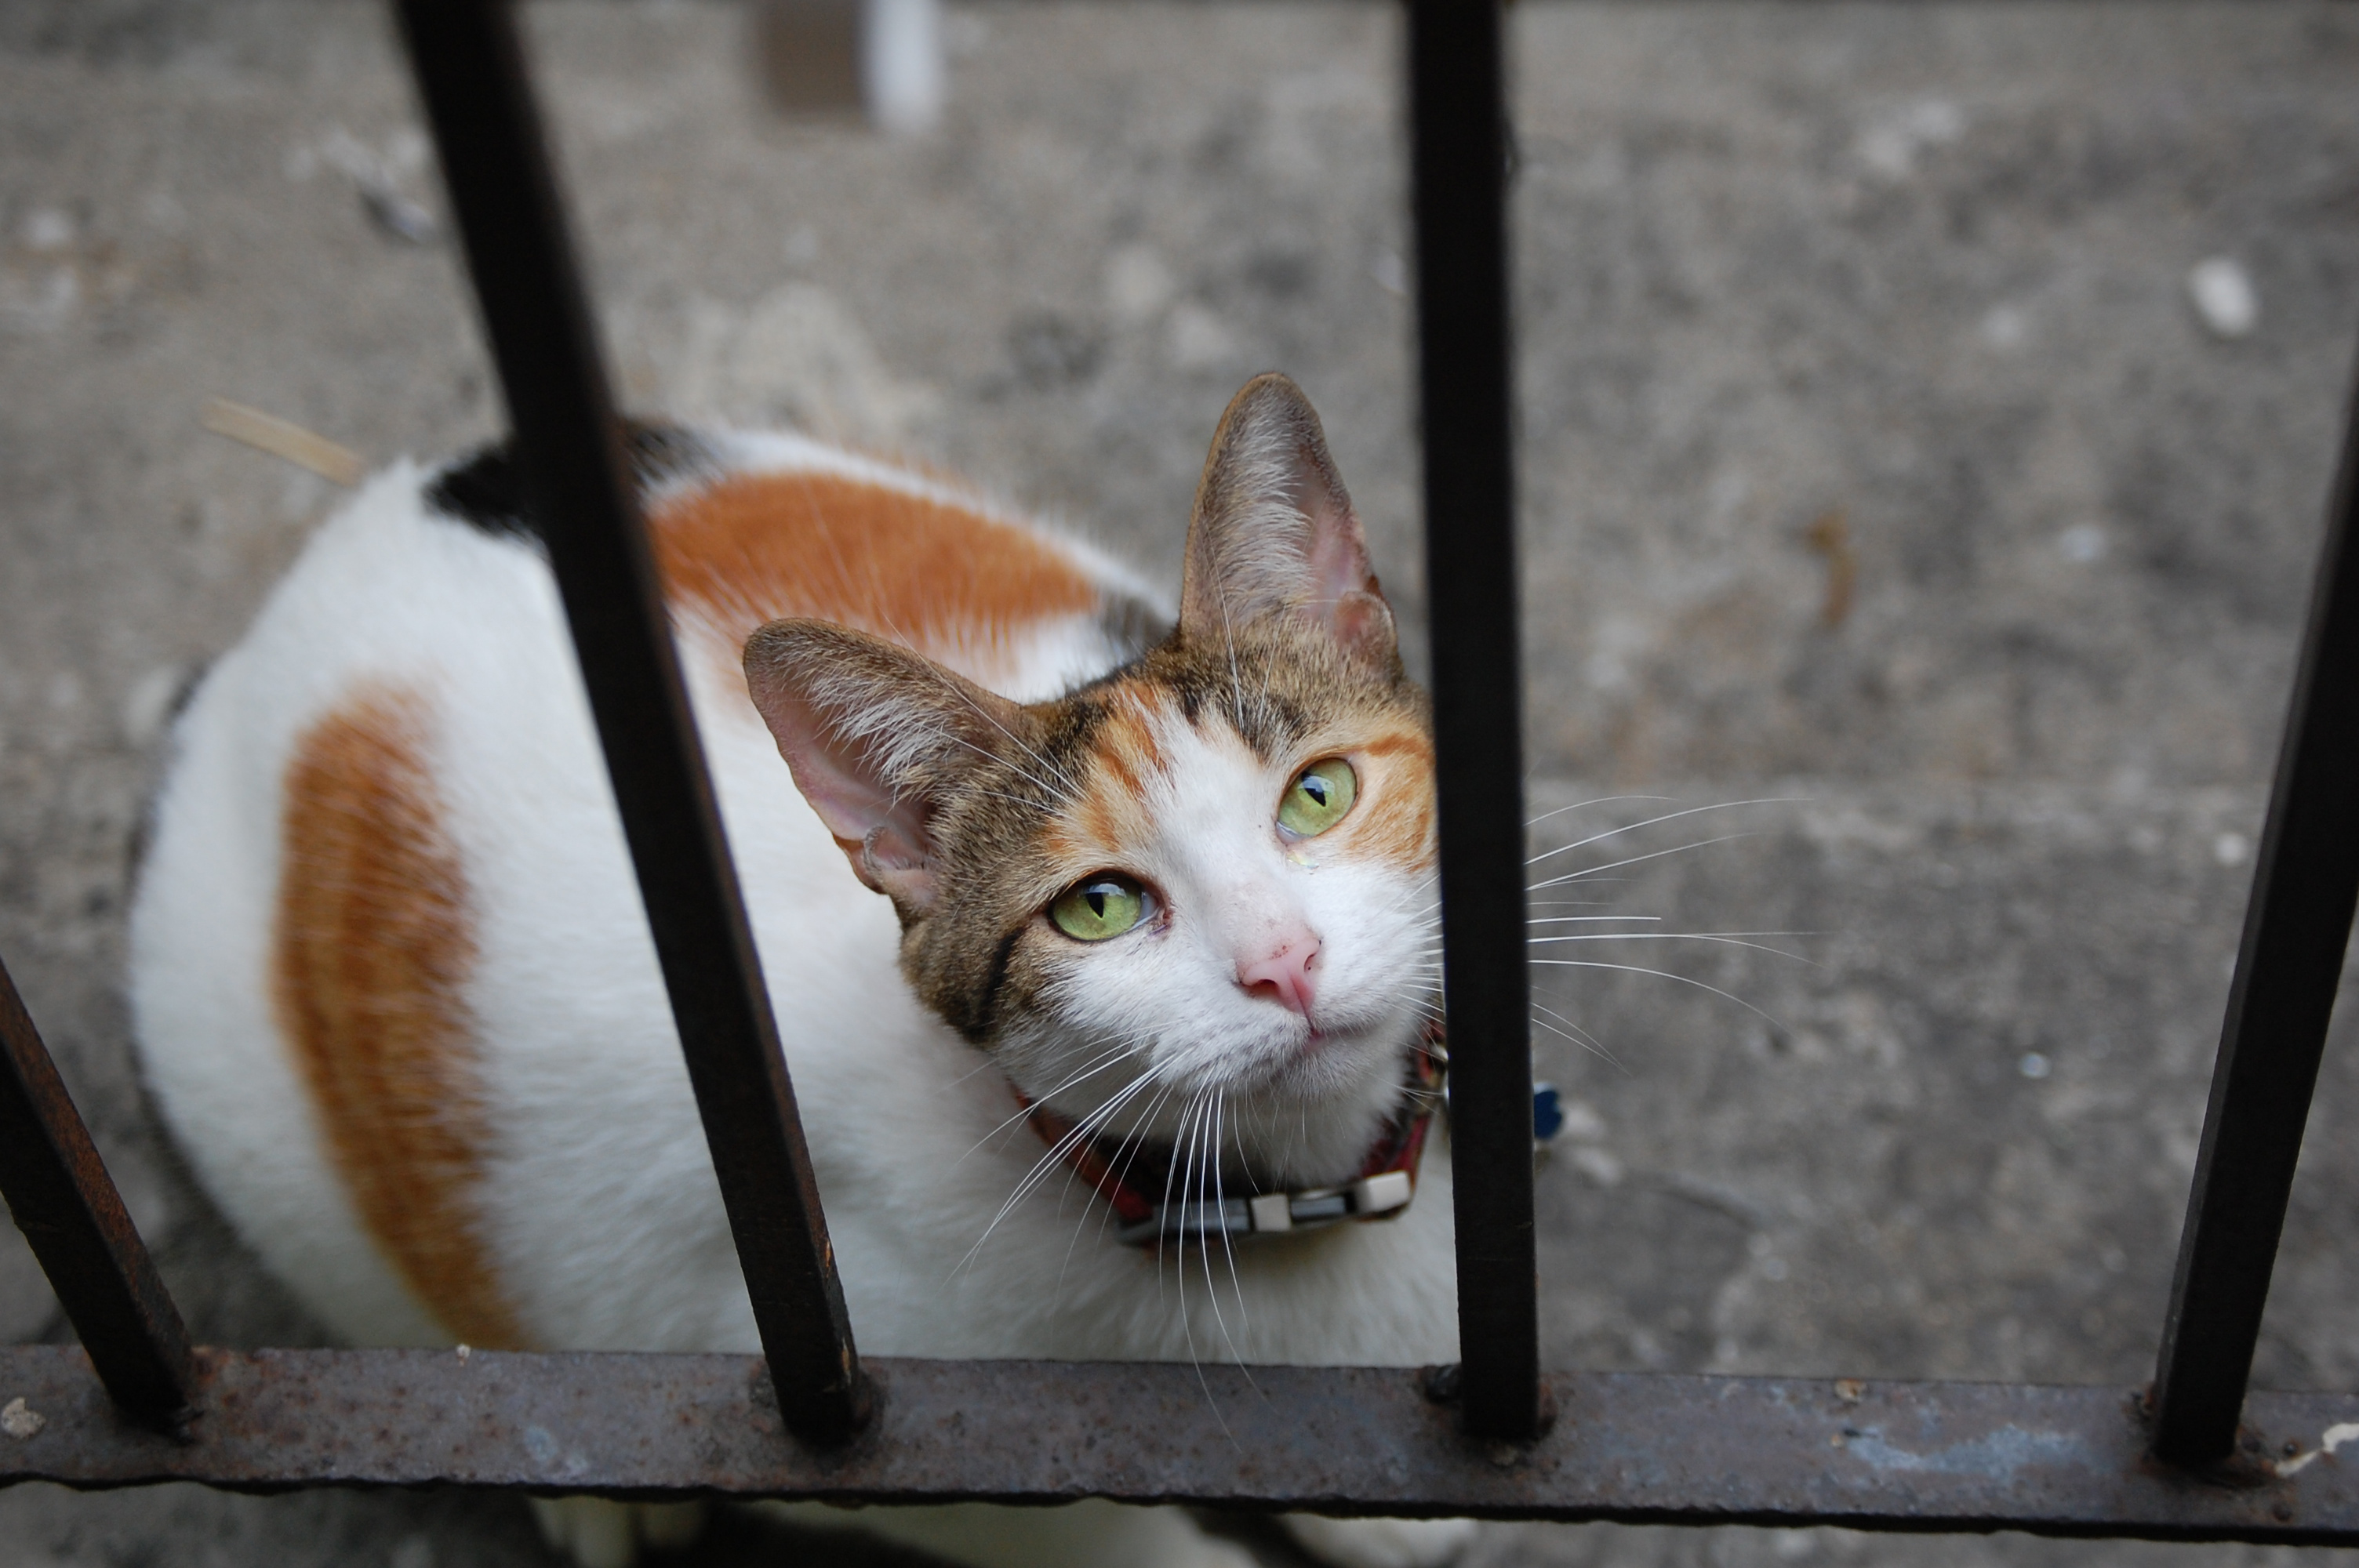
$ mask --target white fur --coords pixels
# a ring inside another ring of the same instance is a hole
[[[1155,715],[1163,770],[1147,783],[1154,834],[1124,866],[1169,899],[1169,917],[1107,942],[1070,948],[1071,975],[1060,985],[1061,1011],[1104,1038],[1132,1040],[1155,1070],[1155,1087],[1136,1098],[1161,1108],[1142,1124],[1161,1134],[1223,1151],[1232,1180],[1240,1142],[1291,1185],[1313,1185],[1353,1172],[1398,1096],[1406,1055],[1424,1022],[1418,1004],[1430,987],[1430,970],[1413,958],[1423,947],[1430,888],[1390,863],[1332,854],[1324,838],[1281,842],[1269,818],[1299,763],[1265,763],[1223,724],[1200,730],[1169,709]],[[1239,958],[1266,952],[1282,933],[1304,934],[1319,943],[1316,999],[1307,1019],[1235,984]],[[1104,1105],[1139,1080],[1134,1072],[1103,1072],[1051,1101],[1074,1117]],[[1036,1092],[1046,1090],[1030,1041],[1018,1036],[1002,1047]],[[1186,1108],[1201,1102],[1218,1120],[1184,1117]],[[1118,1112],[1113,1124],[1129,1131],[1140,1119]],[[1314,1050],[1306,1045],[1313,1023],[1323,1036]]]
[[[467,997],[480,1028],[485,1117],[495,1136],[482,1192],[484,1230],[523,1325],[543,1347],[755,1351],[757,1340],[553,584],[538,551],[431,514],[420,503],[421,471],[406,462],[376,477],[320,532],[241,643],[218,661],[182,720],[132,923],[132,1000],[149,1084],[202,1181],[242,1233],[328,1325],[361,1344],[436,1344],[447,1337],[372,1244],[336,1173],[268,1000],[283,772],[305,729],[373,682],[417,691],[431,705],[434,776],[471,887],[479,953]],[[1416,1203],[1400,1220],[1242,1244],[1214,1271],[1114,1243],[1099,1202],[1060,1173],[999,1212],[1044,1152],[999,1073],[915,1000],[897,969],[897,927],[889,903],[862,888],[798,792],[733,667],[694,634],[684,639],[691,694],[783,1033],[855,1331],[864,1350],[886,1355],[1420,1364],[1456,1357],[1447,1147],[1429,1150]],[[1168,876],[1243,910],[1290,875],[1329,946],[1322,996],[1400,989],[1399,934],[1353,923],[1370,890],[1343,867],[1299,875],[1234,843],[1236,802],[1266,812],[1279,791],[1244,757],[1201,741],[1168,814]],[[1123,987],[1141,1028],[1229,1009],[1217,1025],[1236,1050],[1274,1052],[1285,1043],[1205,948],[1158,967],[1074,982]],[[1079,617],[1015,645],[976,651],[965,672],[1009,696],[1036,699],[1110,665],[1117,654],[1093,622]],[[748,469],[824,468],[925,491],[931,483],[790,438],[736,438],[731,457]],[[1142,1526],[1131,1563],[1235,1562],[1234,1551],[1167,1522]],[[890,1532],[957,1554],[972,1530],[930,1537],[931,1513]],[[1394,1051],[1405,1036],[1375,1009],[1354,1051]],[[1109,589],[1137,587],[1082,546],[1052,540]],[[1070,1533],[1078,1517],[1016,1512],[1009,1530]],[[585,1556],[622,1551],[612,1519],[582,1528]],[[1380,1106],[1349,1116],[1363,1141]],[[969,1561],[1022,1561],[997,1545]]]

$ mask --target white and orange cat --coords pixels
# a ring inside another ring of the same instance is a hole
[[[1230,404],[1197,493],[1176,621],[1154,590],[1098,555],[943,482],[790,436],[640,430],[633,439],[656,557],[799,1098],[860,1346],[884,1355],[1421,1364],[1457,1355],[1447,1147],[1425,1154],[1415,1202],[1375,1223],[1126,1245],[1133,1225],[1059,1158],[1090,1148],[1166,1170],[1158,1202],[1348,1188],[1404,1121],[1433,1000],[1434,833],[1429,719],[1315,414],[1291,382],[1266,375]],[[330,1326],[358,1344],[754,1351],[755,1328],[554,586],[504,455],[435,471],[397,464],[322,528],[241,643],[217,662],[182,719],[132,924],[132,997],[148,1083],[201,1179],[248,1241]],[[976,1564],[1244,1564],[1247,1556],[1177,1509],[795,1509],[803,1520],[865,1529]],[[1442,1563],[1465,1543],[1467,1523],[1289,1520],[1313,1552],[1344,1564]],[[587,1502],[542,1508],[545,1525],[585,1563],[614,1563],[683,1528],[681,1513]]]

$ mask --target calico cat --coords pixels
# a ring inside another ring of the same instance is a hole
[[[885,1355],[1421,1364],[1456,1357],[1448,1148],[1418,1151],[1433,1091],[1435,844],[1429,719],[1315,413],[1291,382],[1272,374],[1245,387],[1219,424],[1195,503],[1176,619],[1153,589],[1098,554],[931,478],[789,436],[639,430],[633,440],[654,551],[798,1094],[860,1345]],[[148,1084],[202,1182],[249,1242],[325,1323],[357,1344],[752,1351],[758,1342],[552,580],[503,456],[435,471],[397,464],[328,523],[181,718],[132,925],[132,1000]],[[1246,1557],[1176,1509],[796,1509],[803,1520],[865,1528],[974,1563],[1236,1564]],[[1300,1520],[1298,1539],[1336,1563],[1440,1563],[1464,1543],[1466,1523]],[[628,1562],[636,1538],[669,1539],[682,1515],[588,1502],[543,1508],[544,1522],[585,1564]]]

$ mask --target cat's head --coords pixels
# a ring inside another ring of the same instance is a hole
[[[1215,433],[1190,526],[1180,622],[1166,641],[1109,676],[1056,699],[1025,707],[1003,698],[902,647],[817,621],[777,621],[754,634],[745,651],[749,687],[801,789],[867,886],[891,897],[903,923],[903,968],[921,998],[1036,1099],[1108,1131],[1213,1136],[1270,1176],[1304,1184],[1348,1177],[1401,1091],[1403,1062],[1432,1006],[1435,834],[1427,699],[1401,667],[1394,623],[1315,413],[1291,381],[1270,374],[1240,391]]]

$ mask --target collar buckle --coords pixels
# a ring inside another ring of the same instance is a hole
[[[1169,1187],[1171,1153],[1114,1140],[1080,1138],[1067,1119],[1015,1090],[1037,1133],[1116,1211],[1116,1238],[1124,1244],[1152,1249],[1169,1240],[1318,1230],[1344,1222],[1395,1218],[1408,1207],[1434,1110],[1444,1102],[1447,1054],[1439,1024],[1429,1024],[1408,1058],[1403,1105],[1379,1133],[1356,1178],[1343,1184],[1228,1197],[1158,1201],[1141,1188]]]

